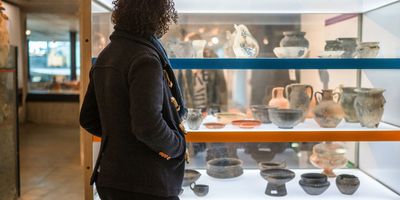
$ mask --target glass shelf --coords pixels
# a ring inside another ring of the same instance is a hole
[[[335,170],[335,174],[351,174],[357,176],[360,180],[360,188],[353,196],[342,195],[337,188],[334,177],[329,179],[331,184],[327,191],[318,196],[311,196],[305,193],[299,185],[300,175],[304,173],[320,173],[322,170],[295,170],[291,170],[296,173],[296,177],[293,180],[286,184],[288,195],[284,197],[276,197],[276,199],[295,200],[322,199],[326,200],[349,199],[358,200],[356,199],[369,200],[388,200],[399,199],[398,195],[382,185],[374,179],[361,171],[356,169],[341,169]],[[196,183],[199,184],[206,184],[210,186],[208,195],[201,198],[205,200],[210,199],[217,200],[241,200],[245,199],[258,200],[272,199],[264,193],[267,183],[259,174],[259,170],[244,170],[244,174],[242,176],[232,179],[225,180],[213,178],[207,175],[205,170],[198,170],[202,175]],[[180,197],[180,199],[185,200],[199,199],[190,189],[189,187],[184,187],[184,192]]]
[[[398,1],[396,0],[332,0],[327,3],[326,1],[316,0],[250,0],[246,1],[238,0],[217,0],[219,1],[211,0],[174,0],[177,9],[179,13],[242,13],[246,14],[253,13],[324,13],[364,13],[384,6]],[[94,0],[103,7],[108,7],[110,11],[112,7],[112,0]]]
[[[331,129],[320,128],[316,122],[312,119],[308,119],[303,123],[292,129],[280,129],[272,124],[264,124],[253,129],[242,129],[229,124],[224,129],[208,129],[202,124],[199,130],[190,130],[187,126],[188,133],[186,137],[188,142],[307,142],[330,141],[400,141],[400,127],[398,127],[384,123],[380,124],[379,128],[372,129],[361,127],[361,125],[357,123],[352,124],[343,122],[339,124],[337,128]],[[217,122],[216,118],[208,116],[203,122]]]
[[[400,58],[376,58],[350,59],[328,58],[318,58],[296,59],[263,58],[247,59],[230,58],[222,59],[205,58],[200,59],[188,58],[171,58],[171,63],[174,69],[250,69],[400,69]]]

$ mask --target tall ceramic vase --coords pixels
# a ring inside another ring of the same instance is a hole
[[[206,41],[204,40],[193,40],[192,43],[193,48],[194,52],[194,57],[197,58],[203,58],[204,56],[204,50],[206,45]]]
[[[338,124],[342,121],[344,114],[342,109],[340,105],[337,103],[340,99],[340,94],[338,93],[334,93],[333,90],[322,90],[322,92],[316,92],[315,94],[315,98],[317,101],[317,105],[314,110],[314,118],[315,120],[321,127],[326,128],[336,128]],[[338,96],[336,101],[334,101],[334,96]]]
[[[272,90],[272,98],[269,102],[269,106],[274,107],[276,107],[280,109],[287,109],[289,108],[289,104],[288,100],[284,97],[284,92],[285,88],[283,87],[277,87]]]
[[[311,101],[313,97],[313,88],[311,85],[297,84],[292,84],[287,86],[286,85],[285,92],[286,90],[286,95],[289,101],[289,105],[291,109],[298,109],[303,110],[304,114],[304,119],[306,118],[310,104]],[[310,89],[312,95],[309,95],[307,91],[309,89]]]
[[[257,41],[252,35],[248,29],[245,25],[241,24],[242,25],[236,25],[234,26],[236,31],[234,35],[235,35],[233,43],[233,50],[237,58],[255,58],[259,54],[260,48],[260,47]]]
[[[9,49],[9,34],[7,29],[7,25],[8,17],[2,12],[5,10],[0,0],[0,68],[3,67],[7,67],[8,63]]]
[[[360,88],[355,90],[357,95],[355,99],[354,105],[358,119],[363,127],[374,128],[378,127],[383,115],[384,111],[384,105],[387,103],[383,95],[385,91],[384,89],[376,89]]]

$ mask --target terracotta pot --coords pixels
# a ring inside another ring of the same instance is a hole
[[[357,96],[355,99],[354,105],[358,119],[363,127],[374,128],[378,127],[383,115],[384,111],[384,106],[386,101],[383,95],[385,91],[384,89],[373,89],[361,88],[359,89],[355,89]]]
[[[355,87],[342,87],[340,88],[341,92],[341,95],[340,104],[344,112],[344,117],[347,123],[357,123],[359,122],[354,105],[355,97],[356,99],[357,93],[353,90],[358,89]]]
[[[280,46],[283,47],[304,47],[308,48],[309,46],[309,42],[305,37],[306,33],[305,32],[293,31],[286,31],[288,32],[283,32],[284,37],[280,42]]]
[[[287,86],[286,85],[285,91],[286,89],[286,95],[289,101],[290,108],[293,109],[298,109],[303,110],[304,114],[303,115],[303,122],[306,116],[307,116],[310,104],[313,98],[313,87],[309,85],[297,84],[292,84]],[[308,91],[307,93],[308,88],[312,92],[310,96]]]
[[[336,177],[336,175],[333,171],[333,169],[344,167],[347,163],[348,161],[345,155],[346,155],[346,150],[343,145],[339,143],[326,142],[315,145],[313,148],[313,153],[310,158],[310,162],[315,166],[324,169],[323,174],[327,175],[329,177]]]
[[[284,92],[285,88],[283,87],[277,87],[272,90],[272,98],[269,102],[269,106],[274,107],[276,107],[280,109],[288,109],[289,107],[289,102],[284,96]]]
[[[341,107],[338,103],[334,101],[334,95],[338,96],[337,101],[340,100],[340,94],[338,93],[334,93],[333,90],[322,90],[322,92],[319,92],[315,93],[315,98],[317,101],[317,105],[314,110],[314,118],[315,120],[321,127],[326,128],[336,128],[338,124],[342,121],[344,115],[343,111]]]

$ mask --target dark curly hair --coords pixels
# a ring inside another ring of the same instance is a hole
[[[114,0],[113,3],[115,7],[112,14],[112,22],[115,24],[116,28],[124,30],[137,35],[143,36],[154,35],[160,37],[166,33],[169,29],[170,25],[177,22],[178,16],[177,12],[174,7],[174,3],[173,0]]]

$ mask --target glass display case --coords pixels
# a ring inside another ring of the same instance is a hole
[[[249,2],[240,1],[174,0],[180,14],[178,23],[161,39],[170,57],[184,96],[186,105],[190,110],[186,119],[190,162],[187,167],[181,200],[195,199],[202,195],[204,199],[264,199],[268,197],[285,196],[285,199],[312,199],[317,195],[324,199],[333,199],[350,197],[356,199],[400,199],[400,176],[399,161],[390,156],[400,152],[400,93],[395,83],[400,75],[400,29],[398,25],[400,1],[379,1],[361,0],[324,2],[313,0],[295,1],[257,0]],[[112,2],[92,0],[92,59],[109,43],[108,36],[114,31],[110,19]],[[100,146],[95,140],[93,159]]]
[[[15,68],[5,68],[0,67],[0,178],[0,193],[2,198],[7,199],[17,199],[18,185],[19,182],[18,173],[17,138],[17,102],[16,95],[17,91],[16,86],[16,72]]]

